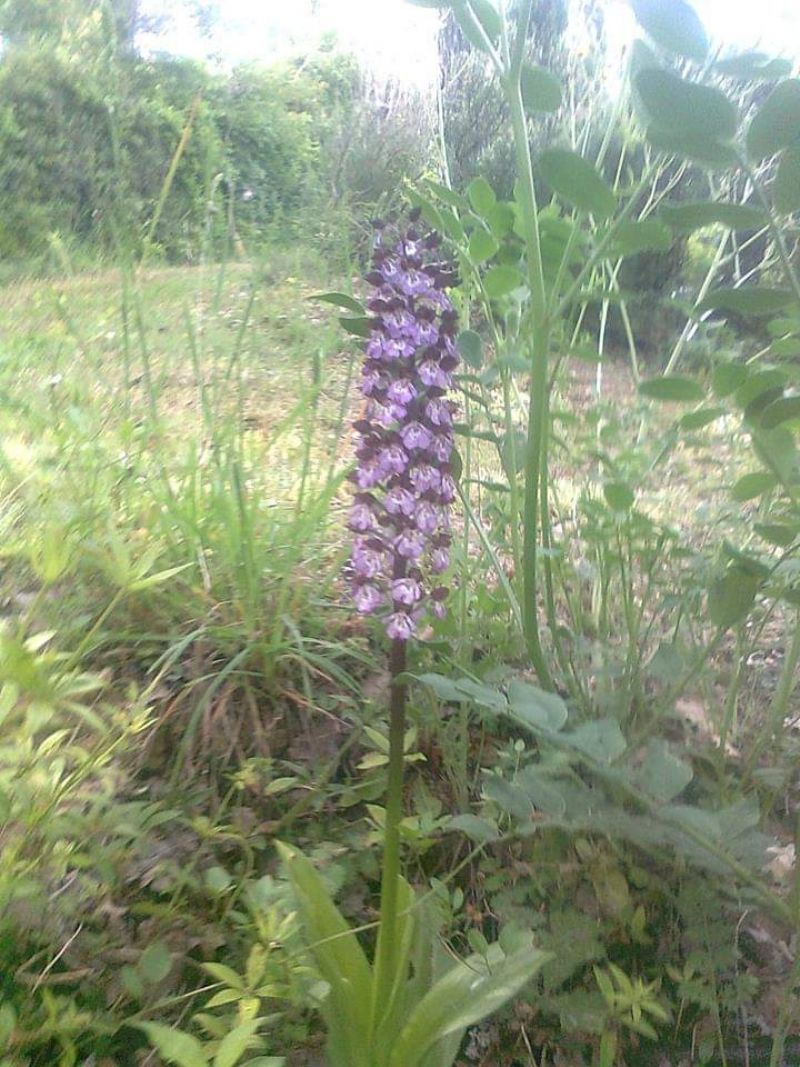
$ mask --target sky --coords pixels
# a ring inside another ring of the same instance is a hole
[[[291,53],[317,40],[321,33],[334,30],[339,40],[375,67],[399,78],[422,86],[434,78],[436,12],[416,7],[402,0],[219,0],[220,15],[211,38],[203,39],[194,30],[187,16],[176,16],[174,26],[159,36],[145,36],[140,43],[147,50],[161,50],[215,61],[226,67],[242,61],[264,60]],[[800,18],[797,14],[797,0],[693,0],[713,40],[731,51],[759,47],[771,53],[800,58]],[[613,50],[623,48],[635,35],[635,21],[626,0],[606,0],[608,41]],[[145,9],[158,12],[169,8],[169,0],[145,0]]]

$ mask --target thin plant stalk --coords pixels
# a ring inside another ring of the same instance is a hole
[[[397,962],[398,890],[400,874],[400,824],[402,816],[402,803],[404,760],[404,743],[407,685],[403,677],[406,667],[406,641],[394,639],[392,643],[389,656],[390,688],[389,755],[387,794],[385,810],[384,835],[380,913],[380,923],[376,947],[373,1019],[388,1001],[393,983]]]

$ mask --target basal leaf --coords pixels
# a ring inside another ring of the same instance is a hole
[[[521,89],[523,101],[527,112],[553,112],[558,110],[562,102],[562,89],[560,80],[551,72],[540,66],[524,62],[521,72]]]
[[[370,337],[373,321],[370,317],[340,317],[338,321],[345,330],[355,336],[366,339]]]
[[[627,744],[616,720],[606,718],[587,722],[583,724],[571,733],[562,735],[565,741],[582,753],[601,763],[608,763],[615,759],[625,751]]]
[[[452,818],[447,825],[447,830],[463,832],[470,840],[481,843],[497,840],[500,836],[496,825],[486,819],[474,815],[470,813],[465,813]]]
[[[665,741],[659,739],[648,742],[643,761],[637,772],[635,780],[640,789],[655,799],[665,803],[671,801],[683,791],[693,778],[693,771],[690,764],[674,755]]]
[[[638,22],[656,44],[671,53],[701,62],[708,52],[709,44],[703,24],[692,6],[685,0],[632,0],[632,6]]]
[[[423,998],[412,1011],[391,1052],[389,1067],[421,1067],[428,1050],[449,1034],[462,1032],[500,1008],[526,985],[552,956],[531,948],[525,948],[492,964],[490,969],[482,958],[474,956],[455,965]]]
[[[643,396],[660,401],[688,403],[701,401],[706,397],[703,388],[695,379],[676,375],[666,375],[661,377],[648,379],[639,384],[639,391]]]
[[[612,190],[594,166],[580,155],[569,150],[555,148],[543,152],[539,159],[539,166],[543,178],[556,193],[575,206],[599,219],[604,219],[613,214],[616,206],[616,198]]]
[[[363,1035],[369,1032],[372,989],[372,971],[356,936],[332,901],[322,880],[309,860],[297,850],[278,842],[277,847],[297,898],[307,944],[325,980],[329,985],[333,1008],[351,1034],[351,1041],[364,1040],[355,1035]]]
[[[509,683],[507,693],[510,714],[529,727],[556,731],[560,730],[566,722],[568,715],[567,707],[563,699],[556,694],[547,692],[529,683],[523,682],[515,679]]]
[[[800,79],[786,79],[778,84],[761,106],[751,122],[747,132],[746,141],[749,155],[757,161],[789,147],[800,139]]]

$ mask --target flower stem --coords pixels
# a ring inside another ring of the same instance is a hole
[[[389,663],[390,677],[390,712],[388,782],[385,812],[384,843],[379,929],[376,948],[373,1014],[373,1034],[383,1011],[387,1007],[396,978],[395,972],[397,964],[398,886],[400,874],[400,823],[402,816],[402,799],[404,764],[404,742],[407,687],[405,681],[399,680],[406,669],[406,641],[394,640],[391,646]]]

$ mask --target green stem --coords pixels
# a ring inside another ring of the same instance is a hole
[[[379,928],[376,948],[373,1019],[376,1023],[387,1004],[394,984],[397,958],[398,888],[400,873],[400,823],[402,816],[402,801],[404,762],[404,742],[407,684],[401,680],[406,668],[406,642],[394,639],[391,646],[389,666],[391,680],[390,693],[389,755],[387,794],[384,831],[384,845]]]
[[[554,684],[541,643],[538,615],[538,585],[539,539],[542,516],[540,510],[540,479],[548,474],[542,471],[542,458],[545,453],[549,422],[548,362],[549,324],[540,241],[537,205],[528,135],[520,83],[521,54],[515,61],[504,86],[508,100],[513,131],[523,228],[527,257],[528,281],[531,294],[532,344],[529,401],[528,444],[525,467],[524,529],[523,622],[528,653],[542,686],[552,691]],[[527,34],[533,3],[529,0],[519,20],[515,53],[519,53]]]

